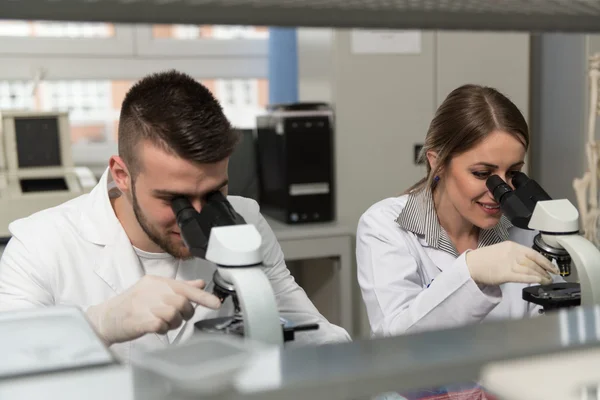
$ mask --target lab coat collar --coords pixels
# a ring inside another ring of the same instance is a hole
[[[445,230],[440,225],[434,205],[432,191],[428,186],[423,189],[409,194],[406,205],[397,217],[396,222],[404,229],[424,238],[427,244],[432,247],[447,252],[458,258],[458,253]],[[478,244],[478,248],[487,246],[508,240],[509,236],[508,229],[513,226],[508,219],[503,215],[497,225],[490,229],[485,229],[480,232]]]
[[[112,181],[112,177],[108,168],[107,168],[98,183],[89,194],[85,200],[81,212],[78,227],[80,233],[83,238],[88,241],[100,245],[106,245],[114,243],[118,240],[118,236],[119,230],[123,230],[111,204],[108,191],[109,185],[109,180]]]
[[[96,186],[84,202],[79,225],[80,232],[83,238],[95,244],[104,246],[100,255],[94,262],[94,270],[111,288],[117,295],[137,282],[143,275],[143,269],[126,233],[116,216],[111,204],[108,191],[111,176],[108,167]]]

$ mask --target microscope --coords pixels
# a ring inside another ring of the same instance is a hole
[[[531,179],[524,173],[518,172],[512,179],[514,190],[499,176],[493,175],[487,179],[486,184],[504,214],[515,227],[539,232],[534,239],[533,248],[550,260],[556,262],[562,276],[569,276],[573,265],[578,274],[580,283],[564,282],[523,288],[523,299],[543,307],[543,312],[556,309],[600,304],[600,250],[589,241],[579,234],[578,212],[568,199],[553,200],[541,187],[537,182]]]
[[[189,200],[184,197],[177,197],[171,203],[182,238],[192,255],[216,264],[217,268],[213,276],[213,293],[223,302],[230,296],[234,305],[234,316],[197,321],[194,328],[200,332],[231,334],[246,337],[266,344],[279,345],[295,339],[295,332],[318,329],[318,324],[296,325],[279,317],[275,296],[269,280],[262,270],[261,235],[254,226],[246,223],[242,216],[238,214],[219,190],[208,195],[200,213],[195,210]]]
[[[56,206],[91,191],[97,182],[91,170],[83,167],[76,167],[72,159],[69,117],[67,112],[3,110],[0,113],[0,211],[0,245],[11,237],[8,227],[11,222],[17,219],[26,217],[36,212]]]

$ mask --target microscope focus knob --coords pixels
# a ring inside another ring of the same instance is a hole
[[[561,276],[569,276],[571,273],[571,257],[565,249],[553,247],[544,242],[541,234],[535,235],[534,242],[532,248],[544,256],[551,261],[555,261],[559,269]]]

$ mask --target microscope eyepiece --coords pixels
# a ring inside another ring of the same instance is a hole
[[[495,200],[500,204],[502,203],[502,200],[505,195],[513,191],[511,187],[501,178],[497,175],[491,175],[486,181],[486,185],[488,189],[492,194]]]
[[[177,224],[181,231],[181,236],[185,244],[190,250],[192,255],[204,259],[212,227],[233,225],[246,223],[242,216],[238,214],[222,192],[218,191],[214,191],[206,195],[204,203],[199,213],[194,207],[188,198],[184,196],[180,196],[176,197],[171,200],[171,209],[173,210]]]
[[[514,188],[517,189],[521,187],[531,180],[527,175],[522,172],[518,171],[520,172],[515,172],[511,180],[512,183]]]
[[[180,212],[193,207],[188,199],[182,196],[183,197],[178,197],[174,198],[171,202],[171,206],[176,216],[179,215]]]
[[[176,218],[176,222],[179,227],[182,240],[193,256],[201,258],[204,258],[208,242],[208,235],[209,229],[203,220],[199,218],[199,214],[190,202],[188,198],[182,196],[174,198],[171,202],[171,206]]]
[[[186,197],[181,196],[174,198],[171,202],[171,207],[176,217],[177,226],[181,227],[191,220],[195,218],[196,212],[191,203]]]

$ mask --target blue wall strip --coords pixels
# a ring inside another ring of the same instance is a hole
[[[269,30],[269,57],[268,68],[269,90],[269,103],[273,104],[298,102],[298,66],[297,37],[296,28],[271,27]]]

